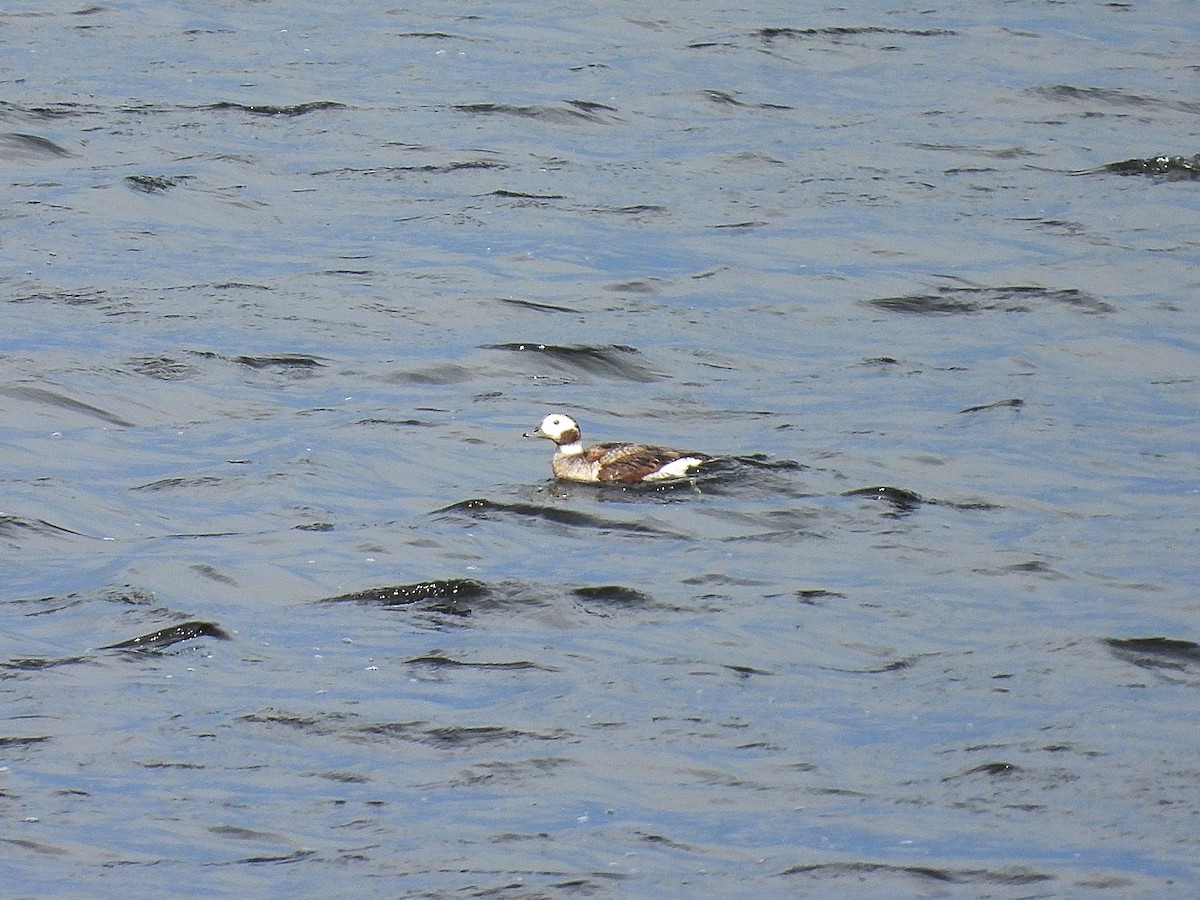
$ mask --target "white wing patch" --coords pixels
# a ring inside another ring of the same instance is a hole
[[[691,469],[699,466],[705,461],[701,458],[686,456],[671,462],[657,470],[644,476],[643,480],[646,481],[685,477]]]

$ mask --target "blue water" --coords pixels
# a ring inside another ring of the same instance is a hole
[[[91,7],[36,3],[0,11],[0,304],[0,553],[5,574],[0,625],[0,872],[11,896],[181,895],[596,896],[1194,896],[1197,891],[1197,606],[1200,332],[1195,303],[1200,196],[1185,161],[1195,154],[1195,15],[1187,3],[906,7],[476,5],[351,10],[302,4],[186,7],[132,2]],[[662,491],[553,484],[548,443],[521,439],[552,408],[576,415],[588,440],[638,439],[742,458],[723,472]],[[1107,164],[1178,155],[1173,177],[1115,174]],[[110,646],[196,620],[215,630],[126,650]],[[458,599],[437,596],[454,578],[478,584]]]

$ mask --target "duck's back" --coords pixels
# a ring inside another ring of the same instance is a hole
[[[706,455],[641,444],[619,443],[607,443],[594,446],[585,451],[585,456],[596,463],[597,479],[602,482],[635,483],[650,479],[683,476],[687,470],[708,459]],[[688,459],[689,464],[677,467],[679,471],[671,471],[671,465]]]

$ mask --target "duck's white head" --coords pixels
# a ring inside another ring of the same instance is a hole
[[[525,437],[543,437],[551,440],[561,447],[579,443],[581,435],[578,423],[571,416],[561,413],[551,413],[543,418],[540,424],[534,431],[525,433]]]

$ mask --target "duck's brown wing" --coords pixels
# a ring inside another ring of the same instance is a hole
[[[701,460],[708,459],[707,455],[638,444],[600,444],[586,450],[588,461],[599,463],[599,479],[604,482],[636,483],[670,463],[685,457]]]

